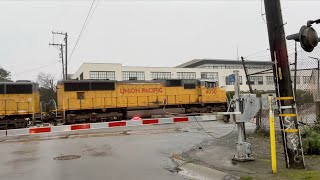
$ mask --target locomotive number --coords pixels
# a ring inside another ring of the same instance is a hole
[[[206,92],[206,94],[216,94],[216,89],[207,89]]]

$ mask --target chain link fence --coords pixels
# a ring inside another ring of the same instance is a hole
[[[292,89],[296,84],[296,93],[295,93],[298,116],[298,121],[301,123],[310,125],[315,123],[317,120],[317,109],[316,102],[320,100],[319,85],[319,81],[320,51],[320,47],[315,48],[312,53],[304,52],[297,42],[297,51],[295,51],[295,42],[288,42],[287,49],[288,47],[288,54],[291,72],[290,72],[292,83]],[[249,80],[246,80],[246,84],[250,82],[253,92],[262,97],[262,103],[264,103],[264,107],[268,107],[268,94],[274,94],[275,92],[274,77],[271,63],[269,69],[254,69],[251,67],[246,67],[245,63],[244,64],[247,70]],[[257,124],[262,130],[269,131],[269,112],[268,108],[262,108],[257,119]],[[245,62],[251,61],[271,61],[270,52],[268,50],[249,56],[245,58]],[[280,122],[277,116],[277,110],[275,110],[276,116],[275,120],[276,128],[280,128]],[[295,66],[295,52],[297,52],[297,65]],[[296,82],[295,79],[295,68],[296,66]]]

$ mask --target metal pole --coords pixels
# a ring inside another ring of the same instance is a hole
[[[297,82],[296,84],[297,74],[297,43],[295,40],[295,64],[294,79],[294,95],[296,95],[296,86]]]
[[[239,72],[240,71],[237,70],[233,71],[235,78],[234,86],[235,92],[235,97],[234,95],[236,103],[235,112],[240,112],[240,100],[239,102],[240,93],[239,76]],[[239,133],[238,140],[238,142],[244,142],[245,139],[244,134],[244,130],[243,123],[241,122],[237,122],[239,123],[235,123],[237,124],[237,128]],[[238,114],[237,116],[236,114],[236,120],[237,118]]]
[[[318,60],[318,73],[317,86],[317,101],[319,98],[319,88],[320,90],[319,83],[319,77],[320,73],[319,75],[320,71],[319,73],[320,67],[320,59],[316,59]]]
[[[320,93],[319,95],[320,91],[320,87],[319,83],[320,79],[319,80],[320,76],[319,78],[320,68],[320,59],[318,58],[309,56],[309,58],[311,58],[317,60],[318,64],[318,68],[317,69],[318,73],[317,73],[318,75],[316,76],[318,76],[316,80],[317,80],[317,87],[316,98],[315,103],[316,101],[316,113],[317,121],[320,121],[320,116],[319,118],[320,111],[319,113],[320,109],[320,95],[319,97]]]
[[[269,112],[270,130],[270,140],[271,154],[272,172],[275,174],[277,172],[276,157],[276,142],[275,135],[274,118],[274,113],[272,105],[273,96],[271,95],[268,96],[269,102]]]
[[[240,71],[237,70],[233,71],[234,77],[235,75],[235,79],[234,86],[235,92],[234,96],[236,101],[236,109],[235,107],[236,112],[239,112],[240,110],[240,104],[239,100],[240,92],[239,88],[240,90],[239,83],[239,72]]]
[[[315,57],[309,56],[309,58],[317,60],[318,64],[317,70],[318,74],[317,72],[318,76],[317,74],[318,78],[317,76],[317,101],[319,98],[319,89],[320,91],[319,82],[319,75],[320,71],[319,73],[320,67],[320,59]]]
[[[300,132],[298,127],[296,107],[291,80],[287,49],[286,44],[285,38],[284,27],[281,10],[280,0],[264,0],[267,23],[270,51],[274,73],[277,97],[279,109],[280,124],[282,131],[285,159],[286,157],[286,164],[288,168],[305,168],[304,161]],[[281,108],[283,107],[291,107],[289,108]]]
[[[237,126],[238,132],[237,152],[235,156],[234,155],[233,160],[240,161],[250,161],[254,160],[254,158],[250,156],[251,152],[251,144],[247,142],[245,142],[245,135],[244,122],[240,122],[239,123],[240,119],[239,115],[235,115],[235,121]],[[240,93],[239,76],[239,72],[240,71],[237,70],[233,71],[235,78],[234,86],[235,92],[234,99],[236,102],[235,112],[241,112],[240,107]]]

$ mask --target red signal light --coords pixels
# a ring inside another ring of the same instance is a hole
[[[135,116],[131,119],[136,120],[141,120],[140,116]]]

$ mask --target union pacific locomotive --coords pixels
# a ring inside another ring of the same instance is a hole
[[[217,82],[212,81],[194,80],[168,79],[170,80],[136,81],[120,81],[98,80],[71,80],[58,82],[57,89],[57,104],[54,109],[50,112],[51,116],[45,116],[49,119],[56,121],[60,119],[63,123],[68,124],[91,122],[99,122],[129,119],[137,117],[143,118],[172,116],[184,114],[194,114],[216,112],[221,112],[226,110],[227,103],[226,90],[217,86]],[[1,95],[0,99],[2,103],[0,107],[0,122],[8,127],[15,128],[21,128],[17,124],[17,119],[24,120],[29,118],[35,119],[43,113],[39,107],[40,102],[36,84],[32,83],[26,83],[32,86],[32,90],[28,89],[28,93],[4,91],[0,91]],[[4,83],[5,88],[10,85],[14,85],[17,83]],[[14,103],[18,104],[14,110],[13,106]],[[11,104],[8,105],[10,99]]]

